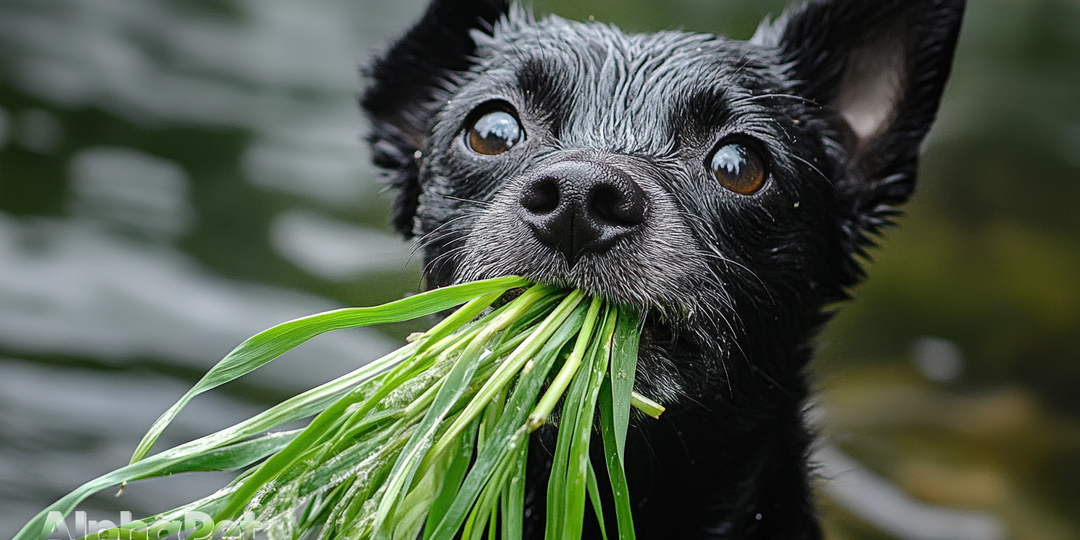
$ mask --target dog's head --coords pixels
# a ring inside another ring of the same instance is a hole
[[[822,305],[840,299],[861,276],[858,256],[914,190],[918,148],[934,117],[950,67],[963,6],[963,0],[814,0],[762,26],[748,43],[681,31],[629,36],[608,25],[535,17],[497,0],[434,0],[421,20],[372,64],[362,105],[371,118],[374,162],[389,171],[398,195],[391,220],[403,235],[420,237],[430,286],[510,274],[575,287],[648,310],[642,388],[665,401],[688,394],[696,399],[740,386],[729,366],[744,365],[780,386],[801,367],[810,335],[822,321]]]

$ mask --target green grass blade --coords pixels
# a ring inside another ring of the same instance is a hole
[[[176,460],[173,464],[154,471],[153,476],[165,476],[187,472],[210,471],[235,471],[248,466],[278,451],[292,441],[302,430],[298,429],[285,432],[273,432],[259,438],[204,452],[182,459]],[[133,481],[147,477],[132,478]]]
[[[125,482],[183,472],[213,470],[217,467],[226,467],[231,470],[245,466],[269,455],[283,447],[295,437],[295,432],[268,434],[256,440],[244,442],[203,454],[177,456],[173,453],[163,453],[152,456],[134,464],[130,464],[86,483],[40,512],[17,533],[13,540],[31,540],[47,538],[51,532],[47,529],[49,513],[58,512],[65,517],[89,496],[102,490]]]
[[[631,397],[631,405],[654,419],[658,419],[665,410],[663,406],[656,402],[636,392],[632,392]]]
[[[590,343],[602,303],[598,297],[593,297],[585,321],[575,343],[574,349],[550,384],[548,389],[534,409],[534,413],[530,417],[530,427],[533,431],[543,424],[565,392],[581,364]]]
[[[611,347],[611,341],[618,312],[613,308],[609,308],[603,319],[603,326],[598,331],[600,338],[591,342],[587,361],[582,365],[589,371],[576,379],[582,383],[578,405],[574,406],[568,394],[566,407],[574,407],[577,413],[574,424],[569,431],[570,443],[563,501],[565,505],[562,535],[567,538],[580,538],[583,525],[588,470],[590,466],[589,448],[593,430],[593,422],[601,387],[607,373]]]
[[[391,439],[396,434],[411,430],[408,419],[402,419],[390,428],[376,432],[328,458],[320,456],[311,460],[311,465],[304,467],[297,467],[303,470],[301,474],[301,488],[297,495],[303,496],[317,491],[340,481],[343,476],[354,472],[356,467],[362,463],[371,453],[377,451]],[[279,477],[279,481],[284,482],[290,481],[283,476]]]
[[[614,499],[616,514],[619,540],[635,540],[635,535],[632,517],[632,509],[623,465],[622,452],[617,440],[618,436],[615,427],[613,400],[610,377],[602,385],[600,395],[601,430],[604,448],[605,463]]]
[[[414,474],[425,454],[430,447],[436,432],[450,410],[468,387],[468,383],[475,372],[480,351],[471,347],[456,361],[424,417],[394,464],[387,487],[376,514],[374,525],[376,539],[388,539],[397,528],[386,523],[406,496]],[[442,461],[442,456],[436,456],[435,461]],[[432,491],[431,498],[436,494]]]
[[[357,403],[363,404],[349,415],[356,421],[363,421],[364,416],[384,398],[404,383],[410,380],[422,369],[432,363],[431,355],[447,348],[436,343],[423,355],[412,355],[383,376],[376,391],[371,395],[361,394],[355,399],[343,397],[318,414],[305,430],[289,445],[259,466],[250,479],[234,493],[228,507],[216,518],[225,519],[233,517],[249,504],[256,493],[284,471],[298,465],[299,458],[305,454],[307,448],[317,444],[324,439],[334,437],[334,427],[348,408]],[[477,314],[500,295],[502,291],[495,291],[473,301],[464,310]],[[440,343],[461,343],[461,336],[445,337]],[[457,323],[465,322],[466,317],[458,317]],[[447,325],[440,324],[434,329],[437,334],[438,329]]]
[[[571,460],[571,449],[574,438],[574,430],[577,426],[588,382],[586,377],[573,377],[563,400],[562,413],[559,423],[555,450],[552,460],[546,495],[545,540],[559,540],[572,537],[568,532],[568,526],[570,499],[569,489]],[[590,360],[586,356],[585,361]]]
[[[361,394],[353,398],[347,396],[340,399],[318,414],[306,428],[288,445],[259,466],[247,481],[233,493],[228,507],[214,518],[219,519],[229,519],[239,514],[242,509],[247,506],[256,493],[283,471],[294,465],[307,450],[322,440],[332,436],[333,428],[352,405],[362,402],[361,412],[353,414],[358,417],[362,411],[370,410],[373,404],[393,390],[405,377],[411,364],[421,362],[424,358],[412,358],[393,369],[373,396]]]
[[[570,496],[568,489],[571,446],[574,437],[571,432],[577,427],[587,384],[587,377],[575,377],[583,362],[587,362],[591,343],[602,305],[600,298],[593,298],[584,322],[573,349],[529,418],[530,429],[535,429],[544,423],[561,398],[564,404],[547,489],[545,538],[551,539],[566,534]]]
[[[459,488],[466,475],[468,468],[473,456],[473,450],[479,425],[477,420],[458,440],[458,446],[452,455],[438,493],[431,504],[425,525],[423,540],[429,540],[437,525],[443,517],[456,496]]]
[[[607,540],[608,536],[606,530],[606,525],[603,512],[603,507],[597,478],[591,459],[588,463],[587,476],[587,492],[593,507],[594,512],[598,520],[601,532],[602,540]]]
[[[529,446],[527,442],[518,448],[513,472],[502,499],[502,540],[522,540],[523,536],[525,485],[527,461]]]
[[[434,439],[435,433],[453,407],[467,390],[478,365],[483,350],[493,338],[529,310],[531,306],[548,294],[547,288],[539,286],[528,290],[498,313],[482,320],[483,328],[470,342],[449,372],[442,380],[441,387],[413,435],[400,455],[390,474],[391,480],[376,514],[374,525],[377,540],[388,540],[395,529],[387,524],[394,511],[405,497],[417,469]],[[435,496],[431,493],[427,501]]]
[[[247,420],[225,429],[162,452],[158,455],[168,458],[172,457],[194,455],[200,452],[230,444],[309,416],[324,410],[330,404],[342,398],[356,389],[359,384],[369,381],[378,374],[397,364],[415,349],[415,345],[408,345],[339,378],[289,399]]]
[[[633,310],[620,310],[614,333],[614,339],[610,365],[612,408],[615,434],[621,464],[626,438],[637,362],[640,331],[639,328],[641,317],[639,313]]]
[[[433,290],[381,306],[365,308],[347,308],[301,318],[281,324],[249,338],[226,356],[154,423],[135,451],[131,463],[144,458],[167,425],[197,395],[244,375],[313,337],[330,330],[409,320],[445,310],[480,296],[526,285],[526,281],[520,278],[499,278]]]
[[[562,331],[562,323],[573,313],[585,297],[581,291],[574,291],[567,295],[543,322],[536,327],[530,334],[499,366],[470,402],[456,421],[451,424],[447,431],[434,446],[432,451],[438,454],[446,450],[445,446],[464,429],[465,425],[478,415],[485,406],[501,391],[506,388],[528,362],[532,361],[539,351],[546,347],[552,336]]]
[[[483,540],[484,532],[493,522],[492,517],[498,498],[502,491],[500,480],[505,478],[507,468],[503,459],[496,468],[490,481],[484,487],[477,501],[473,506],[463,528],[461,538],[463,540]]]
[[[522,369],[516,385],[507,402],[506,409],[488,438],[488,443],[478,455],[451,505],[431,536],[431,540],[452,540],[465,520],[469,510],[490,478],[499,461],[500,453],[507,448],[516,448],[527,443],[528,431],[526,421],[536,401],[547,374],[559,353],[580,328],[583,323],[587,309],[581,302],[582,297],[571,295],[540,326],[534,335],[544,332],[546,326],[553,325],[557,328],[547,338],[539,337],[538,342],[543,344],[538,351],[529,355],[533,366]],[[573,309],[571,313],[564,316],[559,313],[562,309]],[[531,341],[527,340],[521,346],[525,346]]]
[[[577,466],[574,460],[574,445],[582,416],[588,413],[585,409],[596,348],[593,344],[593,331],[601,319],[599,299],[594,298],[585,322],[572,352],[537,406],[537,411],[530,419],[531,425],[539,425],[538,420],[547,416],[558,399],[562,398],[563,406],[547,489],[545,538],[551,539],[573,537],[574,523],[573,510],[575,496],[572,484]],[[570,385],[563,398],[565,385],[556,385],[561,380]],[[586,370],[578,375],[581,368]],[[584,496],[584,487],[580,497]]]

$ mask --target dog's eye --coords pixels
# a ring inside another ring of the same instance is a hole
[[[479,116],[472,121],[465,133],[465,144],[474,152],[485,155],[496,155],[506,152],[521,141],[523,137],[523,130],[517,118],[506,110],[496,109]]]
[[[742,195],[750,195],[761,189],[765,183],[766,177],[765,162],[763,157],[754,148],[736,142],[719,145],[708,161],[709,170],[722,186],[729,190]]]

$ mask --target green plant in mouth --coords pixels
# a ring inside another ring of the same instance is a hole
[[[20,531],[14,540],[46,539],[51,532],[50,516],[70,514],[89,494],[130,481],[191,471],[242,470],[231,484],[206,498],[155,516],[91,535],[86,538],[156,538],[176,533],[185,516],[198,511],[235,528],[217,533],[249,532],[253,526],[274,539],[339,538],[386,540],[440,539],[521,538],[524,517],[525,471],[529,435],[546,422],[559,402],[563,405],[547,493],[546,538],[580,538],[586,500],[591,500],[603,528],[600,489],[588,450],[598,415],[610,488],[614,496],[618,539],[634,538],[622,457],[631,405],[655,417],[663,408],[632,392],[639,334],[639,313],[575,292],[507,277],[447,287],[376,307],[340,309],[287,322],[249,338],[221,361],[153,424],[127,466],[88,482],[40,513]],[[465,304],[428,331],[411,337],[407,345],[346,375],[287,400],[246,421],[188,443],[147,456],[160,434],[186,404],[199,394],[244,375],[312,337],[329,330],[407,320],[442,311]],[[287,423],[313,416],[305,429],[273,431]],[[192,522],[193,538],[208,537],[213,531]],[[516,297],[493,308],[510,291],[519,291]]]

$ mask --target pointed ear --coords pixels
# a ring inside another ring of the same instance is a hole
[[[470,69],[475,45],[470,33],[475,30],[491,34],[495,23],[508,12],[507,0],[433,0],[420,20],[382,54],[376,57],[365,71],[370,83],[359,102],[371,121],[371,132],[368,137],[374,163],[390,172],[389,185],[399,191],[391,215],[391,223],[406,237],[412,236],[412,223],[419,195],[417,153],[422,147],[431,126],[441,92],[458,73]]]
[[[832,110],[836,138],[852,163],[849,177],[837,180],[839,189],[853,215],[857,243],[862,243],[864,233],[876,231],[896,213],[894,206],[906,201],[913,191],[920,143],[934,120],[951,65],[964,8],[965,0],[812,0],[770,25],[763,25],[753,40],[759,44],[775,46],[789,65],[801,95]]]

